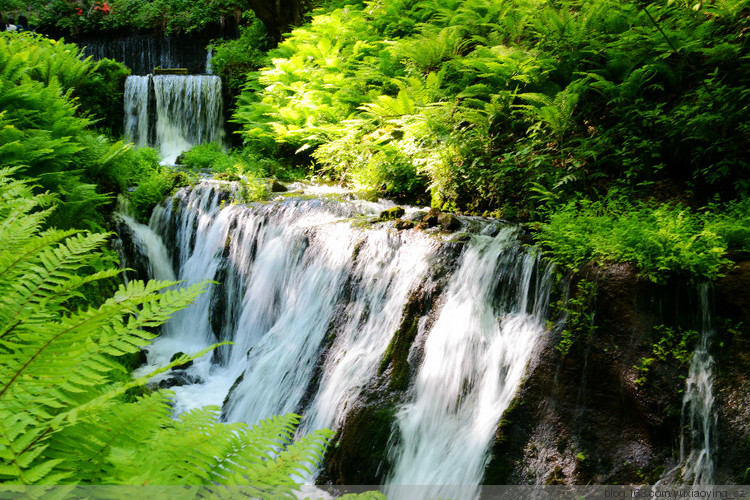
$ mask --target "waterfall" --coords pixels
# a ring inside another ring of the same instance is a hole
[[[680,461],[678,466],[666,472],[657,485],[673,483],[677,478],[681,484],[691,484],[696,487],[714,485],[714,465],[713,458],[716,448],[716,436],[717,416],[713,410],[714,397],[713,396],[714,360],[709,351],[711,341],[714,331],[711,316],[708,284],[703,284],[699,291],[701,322],[700,338],[691,359],[683,399],[681,421],[682,419],[680,442]]]
[[[162,334],[149,348],[147,364],[136,373],[141,374],[166,363],[177,352],[194,352],[221,339],[234,342],[184,369],[184,381],[174,387],[177,413],[208,404],[222,405],[225,419],[253,424],[270,416],[293,411],[304,415],[299,432],[345,426],[347,415],[379,378],[380,366],[412,294],[431,276],[442,275],[448,284],[442,298],[419,320],[421,332],[408,357],[417,369],[416,380],[405,395],[392,440],[395,467],[389,482],[397,484],[455,484],[476,487],[480,482],[494,430],[516,390],[540,332],[550,284],[549,271],[541,268],[538,256],[525,250],[517,241],[517,230],[495,223],[494,236],[475,234],[465,243],[446,243],[442,237],[420,231],[396,231],[390,222],[363,226],[357,217],[372,217],[390,205],[328,197],[286,197],[271,202],[246,205],[232,204],[234,183],[207,180],[195,187],[182,189],[155,209],[149,224],[150,232],[161,237],[176,277],[188,284],[203,280],[214,281],[191,307],[179,312],[163,327]],[[435,266],[446,256],[446,247],[462,253],[457,266]],[[156,244],[143,237],[141,245]]]
[[[205,72],[208,74],[213,74],[213,67],[212,63],[213,55],[213,48],[209,46],[206,52]]]
[[[458,269],[451,281],[442,310],[426,341],[424,358],[408,401],[397,415],[400,444],[395,449],[395,466],[386,491],[389,498],[412,497],[413,489],[402,490],[397,485],[431,485],[419,491],[425,497],[473,498],[479,493],[470,487],[480,483],[488,458],[486,453],[500,418],[515,394],[538,337],[544,332],[543,320],[551,283],[548,273],[543,274],[543,280],[534,287],[538,262],[535,255],[520,251],[515,229],[507,228],[493,239],[482,238],[464,252]],[[441,485],[453,485],[461,488],[446,488]]]
[[[164,163],[174,163],[178,155],[196,145],[207,142],[224,142],[222,89],[221,80],[217,75],[162,75],[128,76],[125,85],[125,131],[126,139],[140,146],[151,146],[159,149]]]
[[[710,342],[714,332],[711,317],[708,295],[708,285],[702,285],[700,291],[701,316],[702,324],[700,340],[691,359],[683,402],[682,418],[684,422],[687,414],[690,427],[689,437],[683,430],[680,449],[683,481],[690,482],[695,486],[705,486],[712,485],[714,480],[714,472],[713,453],[715,445],[716,422],[717,416],[713,411],[713,374],[714,360],[709,351]],[[690,451],[687,455],[688,444]]]

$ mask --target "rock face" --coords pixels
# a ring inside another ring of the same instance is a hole
[[[603,269],[588,265],[571,282],[584,278],[597,283],[594,322],[596,328],[589,338],[575,338],[571,350],[564,356],[557,347],[561,339],[554,331],[540,346],[514,402],[499,425],[485,477],[485,484],[652,484],[678,463],[682,402],[687,365],[671,359],[655,361],[646,373],[645,382],[638,380],[644,373],[637,368],[642,358],[654,357],[653,346],[660,338],[653,328],[660,324],[694,326],[699,323],[696,291],[683,285],[656,286],[639,278],[634,268],[626,264],[616,264]],[[747,331],[727,330],[718,323],[738,324],[731,319],[715,318],[717,325],[712,351],[717,363],[714,406],[718,419],[718,451],[715,455],[716,484],[742,483],[745,471],[750,465],[750,388],[750,343]],[[750,266],[741,265],[737,273],[731,273],[717,284],[716,304],[731,304],[732,310],[717,306],[717,312],[727,318],[742,319],[749,313],[746,280],[750,279]]]
[[[716,375],[714,387],[715,404],[718,414],[719,466],[716,484],[727,484],[732,483],[747,484],[750,479],[750,295],[750,262],[746,261],[740,263],[716,283],[715,292],[716,307],[719,320],[716,326],[721,337],[714,342],[719,348],[714,351]]]

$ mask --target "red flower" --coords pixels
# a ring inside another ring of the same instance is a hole
[[[76,14],[79,16],[83,15],[83,10],[79,7],[80,8],[76,8]]]

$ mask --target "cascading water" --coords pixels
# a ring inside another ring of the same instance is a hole
[[[541,282],[536,283],[538,262],[535,255],[520,251],[515,228],[507,228],[494,238],[482,238],[464,252],[460,265],[449,285],[445,302],[424,346],[424,358],[408,401],[398,413],[398,446],[394,449],[395,465],[387,491],[389,499],[413,496],[413,489],[401,490],[398,485],[431,485],[420,490],[420,495],[429,498],[445,497],[472,498],[478,494],[471,486],[480,484],[488,458],[487,451],[499,419],[513,398],[537,340],[544,330],[543,319],[546,310],[551,282],[549,273],[543,273]],[[459,489],[447,488],[441,485],[459,485]]]
[[[235,342],[196,362],[184,372],[187,384],[174,387],[177,412],[208,404],[222,404],[225,419],[250,423],[291,410],[304,414],[300,432],[346,425],[346,416],[379,375],[379,368],[411,294],[435,271],[430,265],[445,255],[443,239],[420,231],[395,231],[388,223],[362,228],[351,217],[376,214],[388,206],[374,203],[288,197],[269,203],[246,206],[228,203],[233,188],[231,183],[212,181],[179,192],[154,210],[149,229],[162,237],[177,278],[185,281],[216,280],[193,306],[173,316],[149,350],[147,371],[166,362],[177,352],[194,352],[221,339]],[[488,450],[496,425],[515,392],[540,332],[550,284],[549,272],[541,270],[537,257],[521,248],[515,230],[495,223],[496,236],[474,235],[465,245],[459,266],[448,275],[442,308],[435,307],[420,320],[422,341],[415,342],[409,360],[422,364],[398,417],[392,452],[395,464],[390,484],[455,484],[475,487],[481,480]]]
[[[164,163],[174,163],[178,155],[196,145],[207,142],[224,142],[222,87],[221,78],[213,75],[148,75],[127,77],[125,85],[125,131],[126,139],[140,146],[151,146],[159,149]]]
[[[714,360],[709,351],[710,343],[714,332],[709,301],[709,286],[704,284],[700,289],[701,335],[691,359],[683,398],[682,417],[682,431],[680,439],[680,464],[665,474],[658,484],[668,484],[677,481],[682,484],[690,484],[697,487],[714,485],[714,454],[716,446],[716,433],[717,417],[713,408],[714,399],[713,394]]]
[[[152,91],[152,81],[150,76],[131,76],[126,79],[124,91],[124,132],[126,140],[134,143],[139,146],[148,146],[154,144],[155,140],[151,133],[150,121],[149,119],[153,112],[151,103]]]

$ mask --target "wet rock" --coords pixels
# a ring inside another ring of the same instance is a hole
[[[455,231],[461,227],[461,223],[455,215],[446,213],[440,213],[437,218],[439,226],[445,231]]]
[[[743,318],[745,323],[750,325],[750,293],[747,292],[750,290],[750,261],[746,261],[739,263],[727,271],[726,275],[718,280],[716,284],[716,290],[719,295],[719,300],[717,300],[717,305],[722,308],[725,314],[731,313],[726,306],[731,306]]]
[[[244,379],[245,371],[235,380],[222,403],[221,418],[222,420],[226,420],[227,416],[227,406],[229,401],[236,390]]]
[[[133,355],[132,366],[137,367],[144,366],[147,362],[147,353],[143,348]]]
[[[408,220],[401,219],[397,219],[394,226],[396,230],[402,230],[411,229],[415,227],[415,222]]]
[[[382,220],[394,220],[399,218],[405,214],[405,210],[400,206],[396,206],[389,209],[385,210],[381,212],[379,218]]]
[[[455,243],[460,242],[466,242],[470,240],[471,240],[471,236],[469,233],[461,232],[462,233],[457,233],[447,241]]]
[[[211,287],[211,297],[209,305],[209,322],[212,330],[217,339],[221,339],[222,333],[222,328],[226,318],[228,306],[226,282],[228,278],[228,265],[227,261],[223,261],[217,268],[216,274],[213,279],[216,283]]]
[[[270,188],[272,193],[288,192],[288,188],[276,180],[272,180]]]
[[[441,211],[435,208],[431,208],[423,218],[420,224],[424,224],[427,227],[433,227],[439,225],[439,218]]]
[[[128,269],[122,272],[128,281],[137,280],[147,281],[150,277],[149,265],[150,266],[148,255],[137,244],[134,233],[128,225],[121,219],[116,219],[116,230],[118,235],[120,251],[118,253],[121,260],[121,266]]]
[[[634,484],[656,482],[671,463],[680,430],[680,412],[684,379],[677,377],[688,369],[678,363],[660,362],[653,366],[646,384],[635,384],[640,372],[635,367],[643,357],[653,356],[653,325],[678,320],[674,313],[664,315],[666,311],[675,311],[689,299],[686,287],[658,287],[640,278],[634,266],[627,264],[615,264],[602,268],[588,264],[571,281],[583,278],[598,282],[594,306],[596,331],[587,339],[577,339],[572,349],[563,357],[557,347],[560,341],[560,332],[552,333],[538,346],[516,398],[498,426],[485,479],[486,484],[525,484],[532,483],[559,484]]]
[[[195,383],[200,381],[199,379],[195,379],[187,376],[181,372],[174,372],[169,378],[164,379],[159,382],[159,388],[164,389],[168,389],[174,387],[178,387]]]
[[[184,370],[188,368],[193,365],[193,360],[190,360],[183,364],[179,365],[176,366],[172,368],[173,371],[178,370]],[[185,356],[185,353],[181,352],[176,352],[170,359],[170,363],[171,363],[183,356]]]
[[[425,211],[416,211],[405,217],[405,221],[406,220],[414,221],[415,223],[422,222],[424,218],[427,214],[429,212]]]
[[[182,153],[178,155],[175,160],[175,165],[184,165],[185,155],[185,153]]]
[[[325,459],[324,480],[340,485],[375,484],[383,484],[391,467],[388,452],[388,447],[393,425],[395,421],[396,407],[393,403],[373,402],[354,409],[347,415],[344,425],[334,438],[333,445],[329,447]]]

